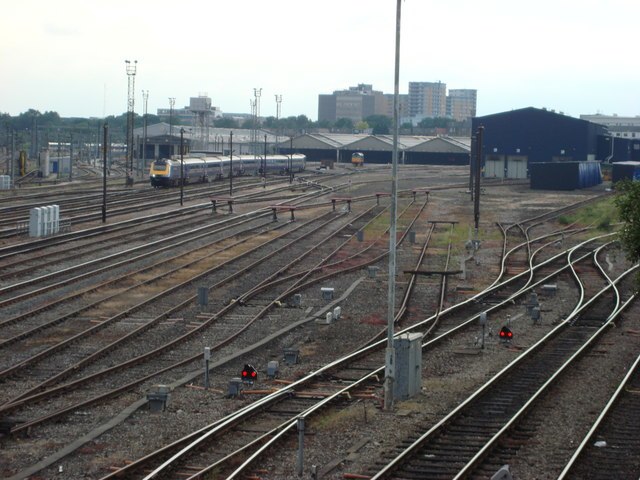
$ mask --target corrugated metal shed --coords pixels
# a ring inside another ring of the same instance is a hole
[[[471,131],[476,132],[480,125],[484,126],[483,145],[483,156],[487,155],[526,156],[529,165],[535,162],[570,161],[584,161],[597,159],[598,152],[597,143],[598,136],[606,133],[605,127],[583,120],[546,110],[530,107],[521,109],[473,118]]]
[[[349,163],[353,152],[365,152],[365,163],[390,163],[392,158],[393,144],[393,137],[389,135],[343,134],[305,134],[293,139],[293,151],[306,154],[309,160],[322,160],[329,159]],[[469,164],[470,139],[465,138],[416,136],[401,136],[397,139],[401,162],[415,164]],[[281,152],[288,152],[290,148],[289,141],[280,143]]]

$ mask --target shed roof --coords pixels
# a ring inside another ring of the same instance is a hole
[[[324,149],[337,149],[371,151],[391,151],[393,147],[393,137],[389,135],[347,134],[305,134],[293,139],[293,148]],[[403,136],[402,136],[398,136],[398,150],[433,152],[457,152],[468,153],[470,149],[471,139],[464,137]],[[290,142],[282,142],[281,145],[288,146]]]

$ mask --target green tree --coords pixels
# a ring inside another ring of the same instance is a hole
[[[393,119],[385,115],[370,115],[365,120],[369,125],[374,135],[388,135],[390,132],[392,127]]]
[[[222,118],[217,118],[214,122],[215,127],[220,128],[238,128],[238,124],[236,120],[234,118],[228,117],[220,117]]]
[[[640,182],[626,180],[615,183],[615,187],[618,192],[615,202],[619,213],[620,219],[625,223],[620,232],[620,240],[628,258],[632,262],[638,262],[640,259]],[[640,289],[640,272],[636,277],[637,288]]]
[[[355,129],[359,131],[360,132],[362,132],[369,129],[370,127],[370,125],[365,121],[360,121],[355,125]]]
[[[354,126],[352,120],[348,118],[338,118],[334,124],[335,128],[341,131],[346,131],[350,132],[353,131]]]

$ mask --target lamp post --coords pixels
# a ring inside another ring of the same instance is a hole
[[[387,336],[384,393],[384,410],[389,411],[393,409],[394,400],[395,352],[393,341],[395,312],[395,289],[396,261],[397,185],[398,144],[399,104],[399,75],[400,43],[401,9],[401,0],[397,0],[396,15],[394,92],[394,102],[392,172],[391,214],[389,238],[389,264]]]
[[[184,128],[180,128],[180,154],[181,166],[180,173],[181,171],[180,192],[180,205],[183,206],[184,188],[184,165],[183,152],[184,154],[183,144]]]

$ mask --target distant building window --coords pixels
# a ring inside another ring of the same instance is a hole
[[[640,150],[640,144],[634,144],[634,150]]]

